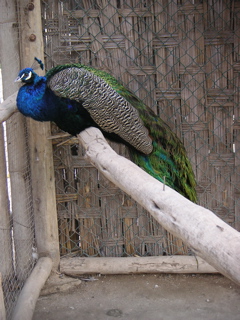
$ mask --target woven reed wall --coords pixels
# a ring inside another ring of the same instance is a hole
[[[43,3],[43,22],[47,70],[58,64],[77,62],[108,71],[123,82],[171,126],[184,143],[196,174],[199,204],[209,208],[231,225],[240,230],[239,212],[240,170],[240,129],[239,112],[240,30],[239,25],[240,3],[236,1],[180,1],[174,0],[140,1],[105,0],[59,1],[49,0]],[[175,239],[151,218],[149,214],[127,196],[99,174],[84,158],[84,152],[75,139],[65,141],[65,138],[57,136],[58,130],[53,126],[53,134],[57,137],[53,138],[56,178],[56,184],[61,254],[76,252],[80,255],[114,256],[139,255],[187,254],[189,251],[180,240]],[[121,154],[127,156],[127,151],[124,146],[111,143],[112,147]]]

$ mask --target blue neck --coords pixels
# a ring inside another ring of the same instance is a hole
[[[56,108],[54,108],[56,101],[54,100],[58,99],[47,87],[47,81],[46,77],[41,77],[36,74],[32,83],[27,83],[20,88],[17,99],[17,106],[20,112],[24,114],[25,116],[30,117],[38,121],[54,121],[56,114]]]

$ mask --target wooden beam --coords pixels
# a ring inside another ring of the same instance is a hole
[[[23,288],[18,299],[16,307],[15,307],[12,319],[15,320],[32,320],[33,315],[35,308],[36,303],[42,289],[51,272],[53,264],[52,259],[48,257],[43,257],[38,260],[31,274],[25,283]]]
[[[199,256],[220,272],[240,285],[240,233],[221,220],[211,211],[193,203],[172,189],[164,185],[149,175],[140,168],[130,161],[114,152],[104,138],[101,132],[95,128],[89,128],[78,135],[80,141],[84,146],[86,150],[86,155],[102,174],[128,194],[147,210],[163,227],[174,235],[180,238]]]
[[[58,229],[57,218],[56,202],[52,145],[51,141],[46,138],[51,135],[50,123],[45,123],[37,122],[31,119],[27,119],[30,156],[33,200],[33,204],[35,221],[35,229],[36,239],[39,256],[50,256],[54,262],[54,268],[58,268],[60,256],[59,251]],[[22,67],[31,66],[36,56],[44,62],[41,14],[41,9],[40,0],[32,2],[33,6],[29,6],[29,0],[17,0],[19,10],[20,38],[20,54]]]
[[[93,257],[85,258],[80,257],[68,258],[62,258],[60,262],[60,272],[67,275],[73,276],[77,276],[85,274],[123,274],[156,273],[217,273],[218,271],[207,263],[202,259],[198,257],[188,256],[160,256],[156,257],[104,257],[91,258]]]

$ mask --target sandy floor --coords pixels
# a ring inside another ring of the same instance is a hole
[[[108,320],[116,318],[130,320],[172,320],[191,319],[196,320],[200,319],[211,320],[240,320],[240,287],[236,285],[229,280],[219,275],[169,275],[130,275],[108,276],[95,277],[81,281],[81,283],[67,291],[40,297],[37,304],[33,320],[58,320],[75,319],[88,320],[92,319],[97,320]]]

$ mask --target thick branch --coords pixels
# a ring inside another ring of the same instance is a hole
[[[203,259],[191,256],[161,256],[155,257],[110,257],[84,258],[80,257],[64,258],[60,260],[60,271],[67,275],[78,276],[84,274],[95,274],[99,273],[104,274],[115,274],[160,273],[216,273],[217,271],[203,260]]]
[[[209,210],[195,204],[185,198],[169,187],[164,188],[163,184],[153,178],[129,160],[116,154],[108,144],[99,130],[95,128],[90,128],[79,134],[79,139],[86,149],[86,153],[92,163],[111,181],[127,193],[140,204],[149,211],[154,218],[166,229],[173,234],[180,238],[193,249],[193,251],[220,272],[240,285],[240,233],[225,223]]]
[[[12,319],[15,320],[31,320],[35,309],[35,306],[41,290],[49,276],[52,270],[53,262],[50,257],[41,257],[38,261],[31,274],[25,283],[17,302]]]
[[[13,113],[17,111],[16,101],[17,93],[19,92],[15,92],[15,93],[8,97],[4,102],[0,104],[0,123],[1,123],[7,120]]]

